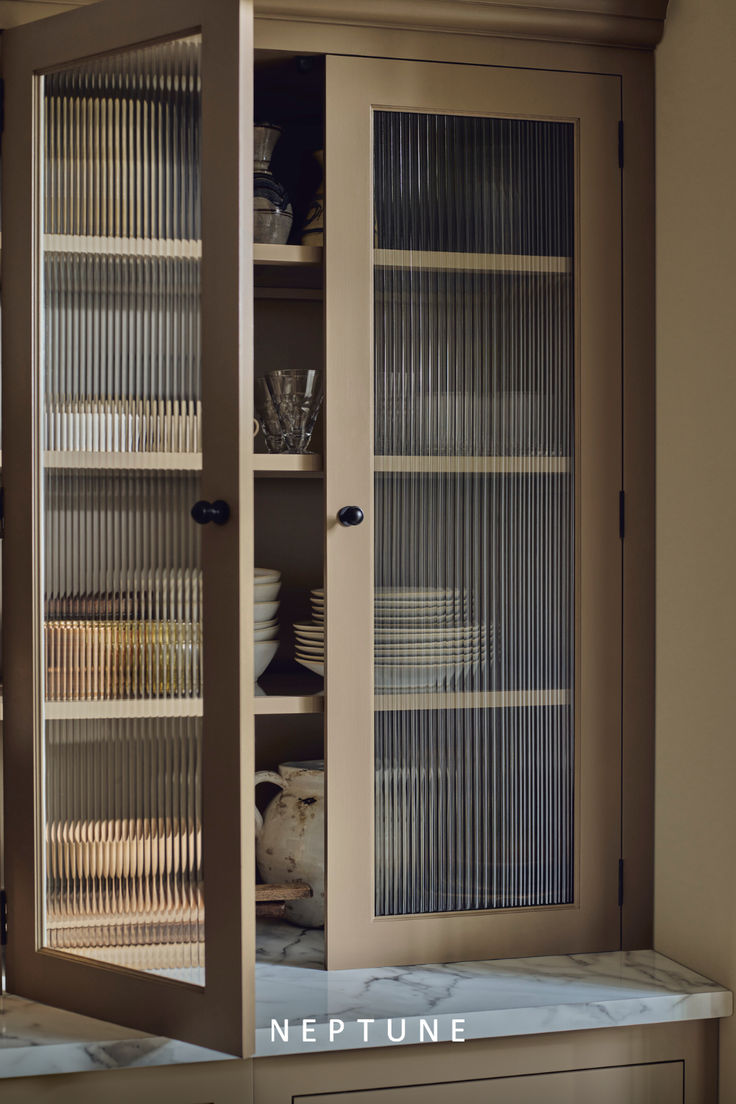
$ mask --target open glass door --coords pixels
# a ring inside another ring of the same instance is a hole
[[[620,849],[620,544],[617,525],[621,462],[619,173],[615,151],[620,98],[615,78],[329,57],[327,68],[327,466],[327,602],[328,965],[345,967],[607,949],[618,946],[617,878]],[[362,507],[365,524],[338,524],[348,503]]]
[[[239,787],[251,753],[247,728],[250,655],[245,655],[241,579],[251,579],[248,529],[250,482],[240,475],[250,424],[250,250],[251,10],[242,0],[175,0],[154,5],[112,3],[31,25],[6,36],[4,58],[7,101],[3,238],[5,395],[6,575],[5,643],[13,657],[5,667],[6,833],[9,916],[8,988],[24,996],[234,1053],[248,1053],[253,871],[252,847],[244,843],[251,787]]]

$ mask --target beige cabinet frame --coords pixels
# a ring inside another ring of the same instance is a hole
[[[4,35],[3,58],[6,98],[3,162],[3,364],[3,456],[7,506],[4,565],[6,866],[9,909],[8,988],[17,994],[161,1035],[167,1035],[238,1054],[248,1051],[252,1033],[253,890],[254,880],[252,789],[252,635],[246,631],[252,600],[251,474],[252,360],[252,255],[250,222],[252,171],[252,14],[250,0],[112,0],[12,31]],[[91,57],[197,30],[203,35],[202,166],[202,363],[205,454],[201,486],[203,496],[228,500],[233,514],[226,527],[210,526],[202,534],[202,558],[206,592],[204,632],[203,841],[206,912],[206,987],[198,988],[40,949],[43,838],[40,813],[41,711],[43,679],[40,639],[44,603],[38,587],[40,446],[38,437],[39,319],[39,73]]]
[[[621,549],[618,507],[622,460],[621,389],[621,199],[617,141],[621,89],[618,77],[330,56],[327,60],[326,394],[326,510],[327,664],[326,749],[328,786],[327,913],[327,962],[334,968],[608,949],[619,947],[618,862],[621,851]],[[373,725],[373,389],[371,133],[373,108],[573,121],[576,126],[577,166],[575,288],[576,332],[576,456],[575,897],[573,905],[378,919],[374,918]],[[335,521],[338,509],[354,502],[365,509],[366,524],[346,530]]]

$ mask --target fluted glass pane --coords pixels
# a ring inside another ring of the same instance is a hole
[[[374,113],[375,523],[375,616],[376,914],[390,915],[561,904],[574,900],[574,734],[574,126],[564,123],[378,111]]]
[[[44,76],[45,109],[40,433],[43,466],[42,559],[44,705],[45,945],[66,953],[204,983],[204,898],[201,850],[202,664],[202,583],[199,530],[188,513],[198,497],[202,462],[200,360],[200,37],[192,36],[93,60]]]

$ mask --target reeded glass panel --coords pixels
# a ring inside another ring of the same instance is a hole
[[[43,78],[44,115],[43,314],[41,368],[42,509],[45,701],[44,705],[45,945],[79,956],[204,982],[204,916],[201,850],[202,585],[199,532],[188,512],[197,498],[202,461],[200,433],[200,37],[192,36],[79,64]]]
[[[561,904],[574,900],[574,718],[574,129],[573,124],[379,111],[374,113],[375,512],[375,617],[376,915],[393,915]]]

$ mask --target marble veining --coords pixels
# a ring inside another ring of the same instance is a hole
[[[92,1071],[220,1060],[228,1060],[229,1055],[166,1038],[154,1037],[113,1024],[93,1019],[6,994],[0,997],[0,1078]]]
[[[322,932],[304,931],[274,922],[259,927],[256,978],[256,1055],[269,1055],[432,1041],[473,1039],[718,1017],[732,1013],[732,996],[728,990],[654,951],[615,952],[332,972],[323,971]]]

